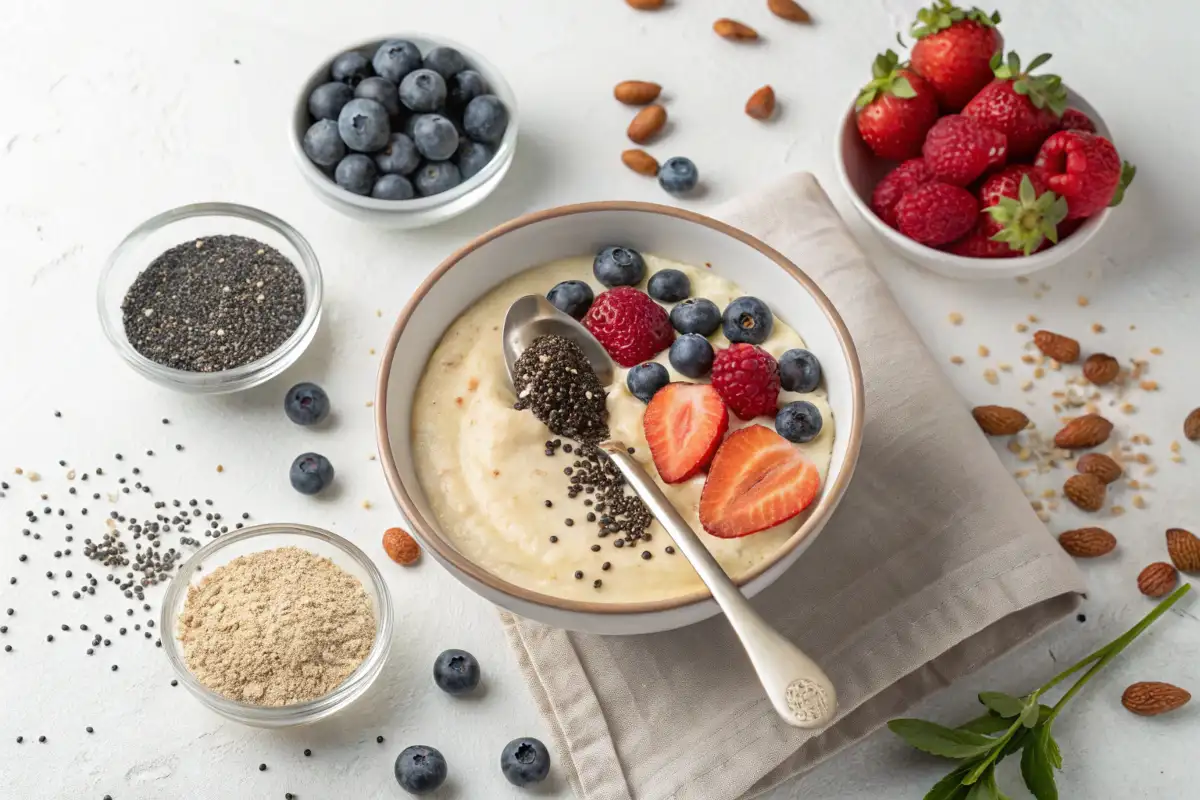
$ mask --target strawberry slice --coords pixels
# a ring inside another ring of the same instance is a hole
[[[770,528],[795,516],[808,507],[817,496],[820,480],[816,466],[804,457],[798,449],[777,433],[761,425],[752,425],[731,433],[714,457],[700,500],[699,517],[705,531],[718,538],[736,538]]]
[[[680,483],[692,477],[709,464],[717,450],[728,427],[729,418],[727,409],[719,394],[710,384],[669,383],[655,394],[648,405],[643,418],[644,430],[654,463],[662,479],[669,484]]]

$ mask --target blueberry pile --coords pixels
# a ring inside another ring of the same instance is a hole
[[[485,79],[452,47],[434,47],[423,55],[411,41],[391,40],[381,44],[370,59],[355,50],[336,57],[330,67],[330,80],[314,88],[307,101],[312,122],[301,141],[307,157],[345,190],[386,200],[405,200],[443,193],[478,173],[492,159],[509,123],[508,109],[490,90]]]

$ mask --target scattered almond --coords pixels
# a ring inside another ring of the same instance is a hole
[[[780,18],[790,21],[800,23],[807,23],[811,22],[811,17],[808,12],[793,0],[768,0],[767,4],[770,11]]]
[[[1077,471],[1082,474],[1093,474],[1106,484],[1110,484],[1119,479],[1123,473],[1122,467],[1110,456],[1099,453],[1088,453],[1079,458],[1076,464]]]
[[[773,88],[769,85],[765,85],[753,93],[745,105],[745,112],[748,116],[761,121],[769,119],[774,114],[776,100]]]
[[[659,97],[661,90],[661,85],[652,82],[635,80],[627,80],[617,84],[614,89],[614,96],[619,102],[629,105],[644,105],[652,102]]]
[[[1190,692],[1166,682],[1138,682],[1131,685],[1123,692],[1121,700],[1123,706],[1132,713],[1142,716],[1154,716],[1175,710],[1186,704],[1191,698]]]
[[[644,150],[638,149],[630,149],[623,151],[621,156],[621,160],[627,167],[640,174],[653,177],[657,175],[659,170],[659,165],[656,159]]]
[[[382,541],[383,547],[389,557],[396,563],[407,566],[414,564],[420,557],[420,546],[410,534],[399,528],[390,528],[385,531]]]
[[[1058,447],[1066,449],[1085,449],[1097,446],[1105,442],[1111,433],[1113,426],[1108,420],[1097,414],[1087,414],[1069,421],[1055,436],[1054,441]]]
[[[1187,572],[1195,572],[1200,571],[1200,538],[1185,529],[1177,528],[1167,529],[1166,536],[1167,550],[1174,565],[1180,570]]]
[[[1034,344],[1048,357],[1060,363],[1075,363],[1080,355],[1080,346],[1077,340],[1045,330],[1039,330],[1034,333]]]
[[[960,325],[963,323],[964,319],[963,315],[958,312],[951,312],[948,316],[948,321],[953,325]]]
[[[1083,376],[1093,384],[1099,386],[1112,382],[1118,375],[1120,371],[1120,364],[1116,358],[1106,354],[1097,353],[1088,357],[1083,366]]]
[[[748,41],[758,39],[758,34],[754,29],[740,22],[727,18],[720,18],[713,25],[713,30],[720,36],[727,39],[738,41]]]
[[[637,10],[657,10],[662,8],[665,4],[665,0],[626,0],[627,5]]]
[[[1080,509],[1086,511],[1097,511],[1103,506],[1106,495],[1106,484],[1099,478],[1091,474],[1077,474],[1068,478],[1064,484],[1063,489],[1064,496]]]
[[[1013,408],[995,405],[976,406],[972,411],[972,415],[985,434],[992,436],[1002,436],[1013,435],[1024,429],[1029,423],[1028,417],[1020,411]]]
[[[667,120],[667,111],[662,105],[654,104],[646,107],[639,111],[630,124],[627,131],[628,138],[638,144],[645,144],[662,130]]]
[[[1090,558],[1106,555],[1115,549],[1117,542],[1113,534],[1100,527],[1087,527],[1065,531],[1059,535],[1058,540],[1060,544],[1069,555],[1079,558]]]
[[[961,356],[955,355],[950,357],[950,363],[957,365],[960,365],[964,363],[964,359]]]
[[[1185,437],[1191,441],[1200,441],[1200,408],[1196,408],[1188,414],[1184,422],[1184,429]]]
[[[1144,595],[1155,598],[1163,597],[1174,589],[1178,580],[1178,574],[1175,567],[1165,562],[1155,562],[1144,568],[1137,578],[1137,584],[1139,589]]]
[[[1150,380],[1144,380],[1139,382],[1139,388],[1145,391],[1156,391],[1160,388],[1156,381]]]

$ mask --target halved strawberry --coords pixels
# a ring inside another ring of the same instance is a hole
[[[648,405],[643,418],[644,430],[654,463],[663,481],[672,484],[682,482],[692,477],[709,464],[718,448],[728,428],[729,417],[726,407],[717,391],[709,384],[670,383],[655,394]]]
[[[773,527],[797,515],[809,506],[818,495],[820,480],[816,466],[801,454],[800,450],[774,431],[759,425],[752,425],[731,433],[715,456],[702,492],[699,508],[699,518],[706,532],[720,538],[736,538]]]

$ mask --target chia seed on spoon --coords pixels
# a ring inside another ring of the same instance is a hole
[[[607,424],[606,394],[579,344],[563,337],[550,335],[537,338],[514,363],[513,378],[518,398],[514,406],[518,411],[528,409],[555,434],[594,444],[607,438],[609,432]]]

